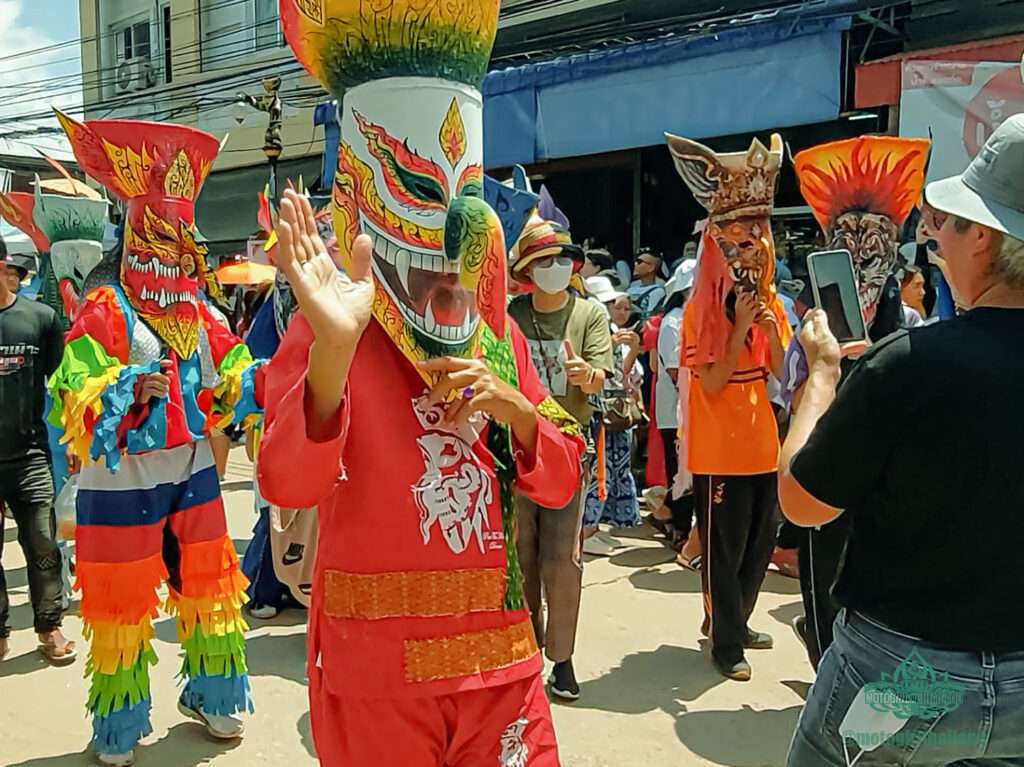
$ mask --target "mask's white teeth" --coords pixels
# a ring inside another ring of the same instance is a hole
[[[405,249],[399,249],[395,256],[395,261],[394,265],[398,275],[399,280],[406,294],[411,296],[409,288],[409,271],[411,259],[411,255],[409,251]]]
[[[470,313],[467,309],[463,324],[461,330],[460,337],[464,338],[468,338],[470,334],[472,323]]]
[[[432,305],[432,301],[428,301],[425,312],[424,319],[424,328],[427,332],[432,334],[437,332],[438,326],[433,313]]]
[[[159,305],[162,307],[166,307],[168,304],[168,296],[165,290],[161,289],[159,297]]]

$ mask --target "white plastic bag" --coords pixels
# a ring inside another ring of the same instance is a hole
[[[55,511],[57,534],[58,539],[69,542],[74,542],[76,525],[76,504],[78,485],[78,475],[72,475],[65,484],[55,501]]]

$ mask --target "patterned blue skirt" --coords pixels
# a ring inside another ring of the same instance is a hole
[[[584,527],[592,528],[602,523],[617,527],[632,527],[640,524],[640,514],[637,490],[631,467],[631,446],[633,430],[614,433],[606,432],[605,439],[606,479],[607,497],[603,502],[598,497],[597,477],[595,471],[589,488],[584,511]]]

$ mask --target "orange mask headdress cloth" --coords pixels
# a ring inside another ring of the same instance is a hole
[[[95,120],[78,122],[58,111],[57,115],[69,139],[80,167],[125,203],[124,248],[120,279],[127,298],[143,319],[180,359],[191,357],[199,343],[198,289],[203,288],[211,298],[219,298],[219,284],[205,262],[206,248],[196,240],[194,225],[194,204],[219,150],[219,141],[210,134],[181,125],[122,120]]]
[[[356,0],[280,0],[284,33],[298,60],[338,99],[341,136],[333,193],[335,232],[343,264],[359,231],[373,239],[374,317],[407,359],[414,362],[441,355],[470,356],[477,351],[485,323],[499,338],[504,336],[507,283],[506,252],[500,220],[483,198],[483,101],[480,91],[497,30],[500,0],[391,0],[373,3]]]
[[[782,159],[782,139],[773,133],[770,150],[755,138],[746,152],[719,154],[697,142],[669,134],[665,135],[678,172],[697,200],[708,212],[708,223],[704,231],[696,280],[691,301],[694,305],[697,340],[696,364],[707,364],[720,360],[725,351],[731,326],[726,314],[726,302],[732,290],[757,293],[764,305],[775,313],[783,340],[787,340],[788,323],[774,287],[775,255],[770,222],[778,173]],[[756,326],[752,331],[755,355],[766,353],[766,338]]]
[[[920,198],[924,182],[930,142],[926,139],[866,136],[817,146],[803,151],[795,156],[794,163],[802,192],[832,248],[850,250],[858,277],[861,306],[865,321],[869,326],[874,319],[884,286],[896,264],[901,228]]]

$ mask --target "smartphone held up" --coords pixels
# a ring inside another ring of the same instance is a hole
[[[846,249],[811,253],[806,260],[815,305],[826,313],[830,329],[841,345],[866,341],[867,332],[860,303],[858,288],[851,255]]]

